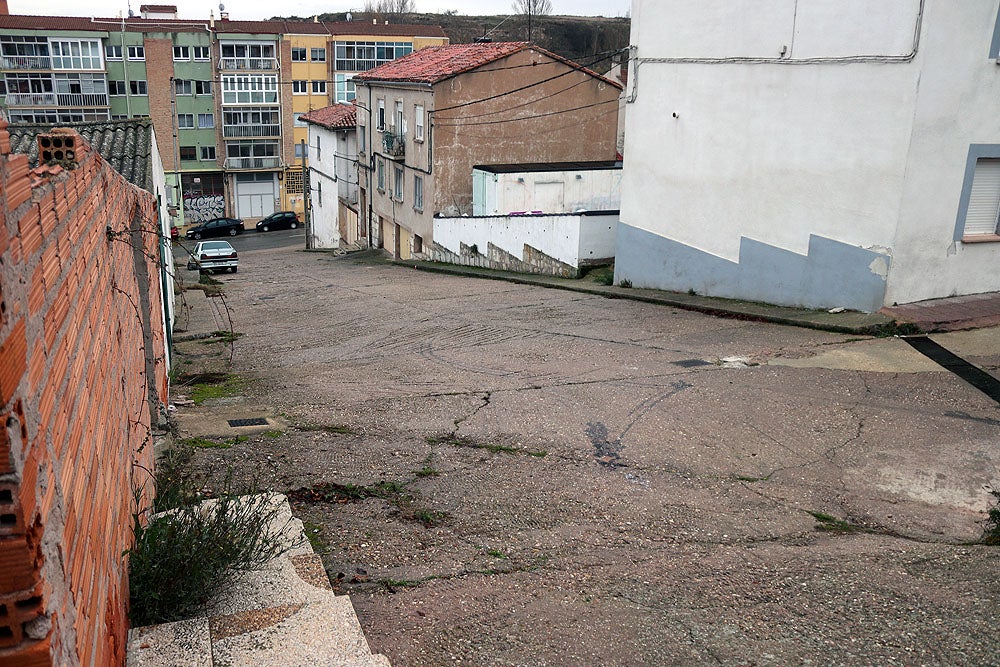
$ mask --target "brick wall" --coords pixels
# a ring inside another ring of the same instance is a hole
[[[176,150],[174,137],[173,78],[174,74],[173,59],[173,41],[168,38],[151,38],[147,36],[143,42],[145,52],[147,85],[150,116],[153,122],[155,133],[160,143],[160,153],[165,171],[169,172],[175,170]]]
[[[141,467],[152,469],[151,404],[166,399],[162,315],[159,308],[143,312],[142,303],[160,303],[156,266],[156,202],[152,195],[129,184],[72,130],[52,130],[63,144],[73,141],[77,164],[29,170],[27,156],[11,154],[6,122],[0,120],[0,667],[43,665],[122,665],[127,629],[127,570],[121,554],[130,546],[135,488],[149,479]]]

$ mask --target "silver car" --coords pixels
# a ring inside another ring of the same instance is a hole
[[[187,264],[187,270],[197,270],[201,273],[228,269],[235,273],[238,269],[238,253],[228,241],[200,241],[195,247]]]

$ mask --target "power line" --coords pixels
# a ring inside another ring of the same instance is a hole
[[[600,106],[608,104],[618,104],[619,100],[615,99],[590,104],[562,110],[538,114],[527,117],[489,121],[481,121],[466,123],[445,123],[439,124],[435,123],[435,127],[459,127],[479,125],[490,125],[513,122],[518,122],[536,119]]]
[[[524,103],[500,109],[479,114],[474,114],[452,117],[435,117],[435,121],[448,121],[459,120],[469,118],[478,118],[503,113],[534,104],[542,100],[551,98],[568,91],[588,81],[584,80],[573,84],[561,90],[546,96],[539,98],[532,99]]]

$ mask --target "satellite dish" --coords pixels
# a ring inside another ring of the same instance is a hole
[[[128,11],[128,16],[129,18],[133,18],[134,16],[134,12],[130,7]]]
[[[346,15],[346,21],[351,22],[353,17],[352,14],[352,13],[348,12]]]
[[[225,11],[225,7],[223,3],[220,3],[219,6],[220,13],[224,11]]]

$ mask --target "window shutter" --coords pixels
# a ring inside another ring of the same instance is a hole
[[[967,236],[997,233],[998,215],[1000,211],[1000,159],[981,159],[977,160],[969,201],[963,234]]]

